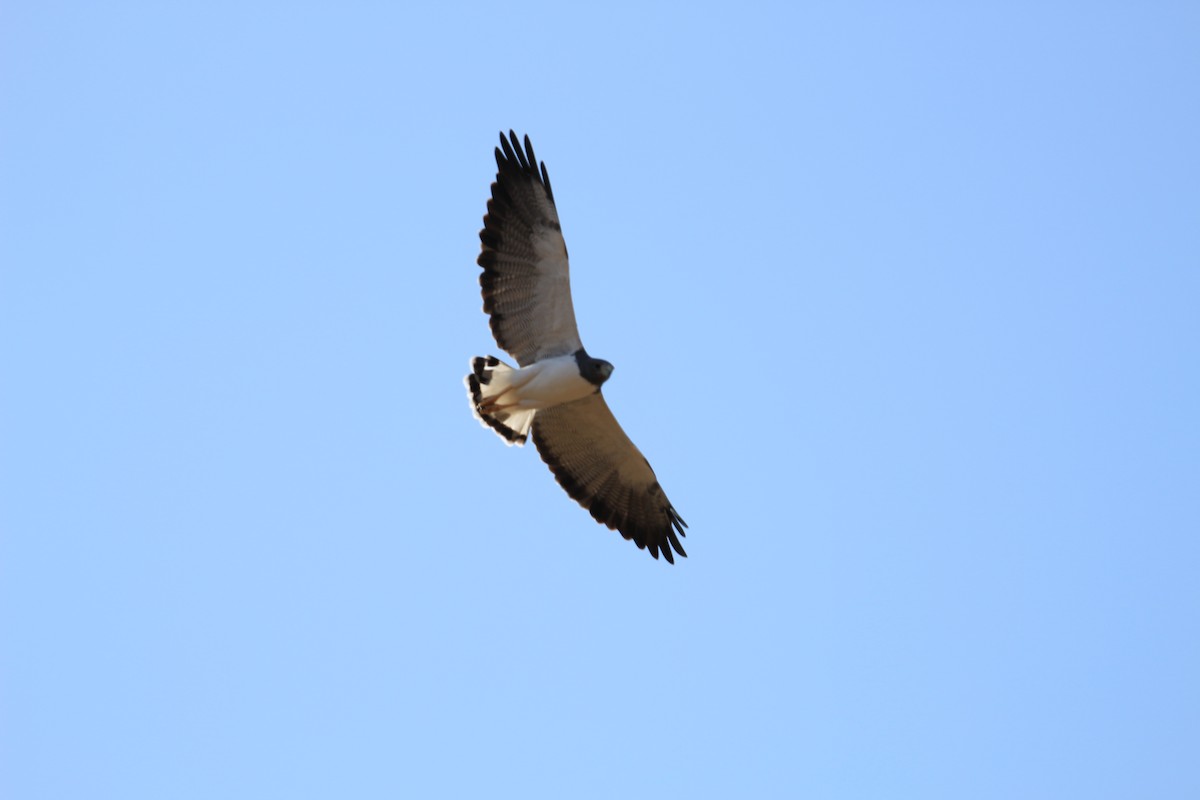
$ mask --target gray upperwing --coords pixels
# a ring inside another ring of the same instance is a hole
[[[562,487],[597,520],[635,542],[639,548],[648,548],[656,559],[660,550],[668,562],[674,563],[673,552],[687,556],[677,537],[685,535],[686,524],[671,505],[648,462],[619,425],[599,391],[580,400],[540,410],[535,414],[532,432],[536,447]]]
[[[495,152],[498,169],[480,234],[482,249],[477,262],[483,269],[480,279],[484,304],[496,342],[523,367],[545,358],[572,353],[581,348],[570,292],[568,255],[544,162],[539,170],[530,141],[526,135],[523,151],[514,132],[510,131],[510,140],[500,135],[501,146]]]

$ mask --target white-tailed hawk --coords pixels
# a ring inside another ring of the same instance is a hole
[[[662,490],[649,463],[620,427],[600,391],[614,369],[611,363],[589,356],[580,341],[570,294],[568,257],[546,167],[537,163],[528,135],[523,148],[512,130],[495,151],[498,169],[480,234],[483,249],[478,259],[483,302],[497,344],[516,359],[516,369],[493,356],[473,358],[466,382],[473,411],[480,422],[496,431],[509,444],[523,445],[530,431],[539,453],[566,492],[590,512],[593,517],[657,558],[660,550],[667,561],[674,564],[674,553],[687,556],[679,540],[687,527]]]

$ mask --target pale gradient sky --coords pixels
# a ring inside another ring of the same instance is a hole
[[[6,2],[0,10],[0,795],[6,798],[787,797],[844,798],[1182,798],[1200,794],[1200,586],[1200,7],[1193,3],[650,4],[114,3]],[[496,352],[478,297],[476,254],[499,129],[529,133],[552,178],[572,260],[576,312],[588,351],[617,365],[604,394],[690,526],[687,559],[670,568],[599,527],[559,489],[533,449],[508,448],[471,418],[461,383],[470,356]]]

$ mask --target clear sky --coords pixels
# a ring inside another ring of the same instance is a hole
[[[1200,8],[1196,3],[480,4],[325,3],[38,3],[0,5],[0,795],[6,798],[370,798],[433,797],[1200,798]],[[497,352],[481,309],[475,262],[499,129],[529,133],[552,178],[572,260],[575,307],[588,351],[617,365],[604,394],[690,527],[687,558],[671,568],[600,527],[559,489],[532,447],[510,448],[472,419],[461,383],[470,356]]]

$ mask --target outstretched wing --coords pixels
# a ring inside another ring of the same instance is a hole
[[[567,493],[589,511],[597,521],[633,540],[639,548],[648,548],[656,559],[660,550],[668,562],[675,563],[672,550],[682,556],[687,556],[676,535],[683,536],[687,527],[667,498],[648,462],[620,427],[601,394],[597,392],[579,400],[537,411],[532,430],[534,441],[541,456]]]
[[[480,279],[485,312],[490,315],[490,325],[497,343],[524,366],[549,357],[571,354],[581,348],[570,292],[568,257],[545,165],[538,166],[528,135],[522,149],[514,132],[510,131],[509,139],[500,134],[501,148],[496,148],[497,173],[480,236],[483,248],[477,262],[483,269]]]

